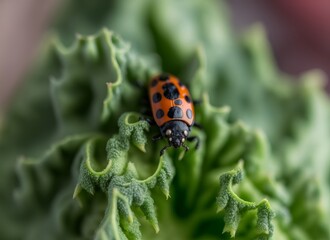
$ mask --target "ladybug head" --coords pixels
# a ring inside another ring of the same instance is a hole
[[[165,123],[161,129],[161,132],[164,137],[167,138],[169,145],[174,147],[177,148],[182,147],[184,143],[189,135],[190,131],[190,128],[185,122],[181,121],[172,121]]]

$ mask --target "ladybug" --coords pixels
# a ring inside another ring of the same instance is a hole
[[[198,137],[194,136],[189,136],[192,126],[200,126],[195,123],[194,103],[187,87],[176,77],[167,73],[163,73],[151,79],[149,84],[148,93],[153,117],[153,121],[149,121],[149,123],[157,124],[161,133],[153,137],[153,141],[166,138],[169,144],[160,151],[160,155],[163,155],[166,149],[172,146],[175,148],[184,147],[187,152],[190,149],[185,145],[185,141],[196,141],[196,149],[200,143]]]

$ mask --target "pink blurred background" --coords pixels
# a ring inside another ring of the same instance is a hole
[[[256,22],[261,22],[265,25],[269,39],[273,48],[274,54],[279,66],[283,71],[294,75],[298,75],[307,70],[316,68],[324,70],[328,77],[329,83],[330,69],[330,0],[276,0],[278,1],[251,0],[247,1],[237,0],[228,1],[231,11],[233,23],[238,32],[242,31],[247,27]],[[58,1],[52,0],[43,1],[41,0],[26,0],[22,1],[2,0],[0,3],[0,112],[4,109],[16,87],[23,78],[26,71],[33,60],[37,47],[41,40],[42,36],[56,11]]]
[[[24,75],[34,58],[37,50],[37,47],[41,40],[44,32],[45,32],[53,14],[56,10],[56,0],[20,0],[16,1],[10,0],[0,0],[0,114],[6,105],[19,82],[24,79]]]
[[[330,0],[274,0],[270,1],[258,0],[240,1],[242,0],[232,0],[228,2],[232,10],[232,16],[234,24],[239,31],[244,29],[255,22],[262,22],[266,28],[267,34],[272,46],[275,57],[280,68],[282,71],[298,76],[306,70],[318,68],[326,72],[328,79],[328,89],[329,87],[330,65]]]

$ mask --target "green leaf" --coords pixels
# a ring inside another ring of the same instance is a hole
[[[323,73],[311,72],[301,77],[301,81],[289,82],[292,78],[277,71],[265,36],[265,32],[260,24],[253,26],[241,37],[235,35],[228,21],[228,12],[224,2],[195,0],[127,1],[110,1],[92,2],[71,0],[65,4],[59,18],[53,25],[58,37],[46,36],[41,54],[3,119],[0,128],[0,173],[4,180],[0,182],[0,227],[3,239],[231,239],[322,239],[329,239],[329,171],[329,99],[323,91]],[[191,135],[200,138],[200,149],[194,149],[196,143],[187,143],[190,149],[187,153],[180,149],[169,149],[161,158],[159,152],[165,141],[156,143],[149,140],[158,130],[140,119],[147,83],[151,77],[162,70],[178,75],[190,89],[194,100],[201,100],[201,104],[195,106],[196,121],[203,126],[203,130],[192,128]],[[114,29],[117,34],[106,29],[99,30],[102,25]],[[63,42],[73,42],[72,47],[65,47]]]
[[[267,239],[272,236],[273,231],[273,227],[271,221],[274,216],[273,210],[271,210],[270,206],[267,200],[264,200],[257,204],[250,202],[245,201],[241,199],[234,193],[232,189],[232,185],[237,184],[242,180],[242,163],[238,168],[229,172],[222,174],[220,178],[220,190],[218,194],[217,200],[218,208],[218,212],[224,211],[224,218],[225,226],[223,232],[229,232],[231,237],[234,237],[237,229],[239,225],[241,215],[246,212],[252,210],[257,209],[257,224],[256,226],[258,235],[255,237],[261,238],[262,236]]]

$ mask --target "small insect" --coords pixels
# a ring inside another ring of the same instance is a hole
[[[195,136],[189,136],[192,126],[199,126],[195,121],[194,104],[187,87],[176,77],[169,74],[163,73],[151,79],[149,86],[149,99],[154,121],[160,129],[160,134],[153,137],[153,140],[159,140],[163,138],[167,139],[169,145],[165,146],[160,152],[160,155],[163,155],[166,149],[172,146],[175,148],[184,147],[187,152],[190,149],[185,145],[185,141],[196,141],[196,148],[198,148],[199,142],[199,138]]]

